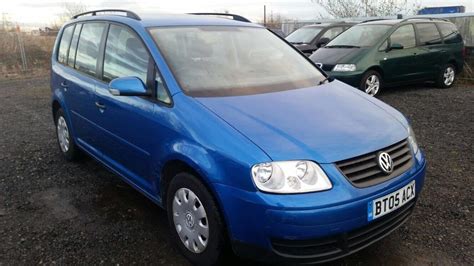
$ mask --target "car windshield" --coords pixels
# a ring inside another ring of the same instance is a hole
[[[287,90],[309,87],[317,85],[325,79],[324,75],[304,57],[265,28],[247,27],[205,26],[191,26],[189,27],[161,27],[151,28],[150,32],[180,85],[186,94],[197,97],[205,97],[239,95],[253,94]]]
[[[336,47],[349,47],[347,48],[356,47],[369,47],[375,45],[378,40],[393,26],[387,25],[357,25],[350,28],[346,31],[342,33],[330,42],[328,43],[327,48]]]
[[[311,42],[322,29],[323,28],[315,27],[306,27],[298,29],[297,30],[293,32],[285,38],[288,42],[295,44],[306,44]]]

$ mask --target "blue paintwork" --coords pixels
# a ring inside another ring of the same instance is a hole
[[[126,24],[138,33],[149,50],[172,96],[172,105],[163,105],[145,97],[131,96],[112,96],[108,84],[56,62],[56,48],[52,57],[52,101],[61,105],[74,138],[79,147],[105,165],[157,204],[162,205],[160,181],[162,170],[168,162],[181,161],[196,171],[217,199],[231,239],[270,249],[269,238],[274,237],[290,239],[305,239],[349,231],[367,224],[366,213],[367,202],[398,189],[415,178],[418,195],[424,182],[425,161],[421,152],[417,153],[414,167],[402,175],[378,185],[362,189],[353,187],[334,166],[334,162],[377,150],[406,138],[408,123],[404,116],[386,104],[338,81],[308,88],[256,95],[206,98],[194,98],[184,95],[146,28],[151,26],[216,25],[259,27],[255,25],[223,19],[184,15],[180,16],[158,16],[140,21],[118,16],[84,17],[71,22],[97,20]],[[298,159],[313,160],[321,165],[333,184],[333,189],[322,192],[288,195],[269,194],[258,191],[252,181],[250,170],[254,164],[274,160],[294,160]],[[102,109],[96,106],[96,102],[106,106]],[[60,86],[65,81],[67,88]]]

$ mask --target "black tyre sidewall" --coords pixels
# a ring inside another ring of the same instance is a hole
[[[55,114],[55,127],[56,137],[58,145],[59,150],[68,161],[73,161],[79,158],[80,156],[80,152],[78,148],[75,143],[74,139],[71,132],[71,128],[65,115],[63,110],[59,109]],[[67,152],[63,152],[61,149],[58,136],[58,131],[57,126],[59,117],[64,117],[65,120],[68,128],[69,134],[69,148]]]
[[[368,77],[375,74],[378,78],[380,83],[378,92],[374,95],[374,97],[379,95],[381,91],[383,88],[383,80],[379,72],[378,72],[374,70],[370,70],[366,72],[365,73],[361,80],[359,87],[360,90],[365,93],[365,84]]]
[[[186,173],[178,173],[171,181],[167,193],[167,213],[170,229],[170,233],[174,243],[180,251],[189,261],[195,265],[217,265],[222,261],[223,255],[228,245],[226,239],[224,225],[215,200],[206,187],[193,175]],[[179,188],[187,188],[194,192],[200,200],[204,207],[208,218],[209,228],[209,238],[207,248],[201,253],[197,254],[190,251],[183,244],[177,232],[174,224],[172,207],[175,193]]]
[[[449,88],[453,86],[457,79],[457,75],[456,68],[453,64],[447,64],[445,65],[444,65],[439,74],[437,82],[437,86],[441,88],[445,89]],[[444,74],[445,70],[449,67],[451,67],[454,69],[455,75],[453,82],[449,86],[444,83]]]

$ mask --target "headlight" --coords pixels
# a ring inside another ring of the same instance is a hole
[[[408,131],[409,134],[408,141],[409,142],[413,152],[415,154],[417,153],[419,149],[418,146],[415,135],[411,126],[409,126]]]
[[[262,191],[274,193],[299,193],[319,191],[331,189],[332,185],[328,178],[321,168],[316,163],[309,161],[282,161],[278,162],[273,162],[256,164],[252,168],[252,176],[257,188]]]
[[[337,64],[333,69],[332,71],[344,72],[348,72],[355,71],[356,69],[356,65],[354,64]]]

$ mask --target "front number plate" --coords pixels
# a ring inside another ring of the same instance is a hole
[[[407,203],[415,198],[415,181],[413,180],[409,184],[398,190],[389,194],[374,200],[368,202],[368,221],[371,221],[387,214],[401,207]]]

